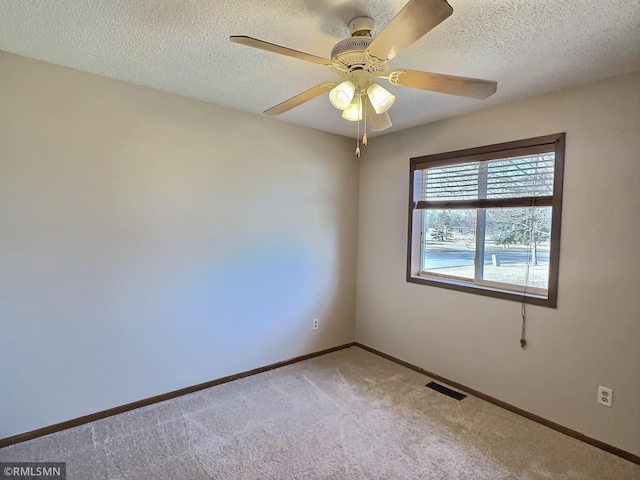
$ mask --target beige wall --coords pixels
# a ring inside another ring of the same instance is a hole
[[[630,452],[640,455],[640,116],[640,72],[440,122],[373,140],[360,168],[360,203],[356,340],[533,413]],[[528,346],[523,352],[519,345],[521,323],[519,303],[419,285],[406,283],[407,213],[410,157],[533,137],[567,131],[558,309],[528,306],[527,334]],[[612,409],[596,403],[598,384],[615,389]]]
[[[12,55],[0,55],[0,437],[8,436],[354,340],[358,166],[347,139]],[[312,332],[312,318],[320,317],[320,330]]]

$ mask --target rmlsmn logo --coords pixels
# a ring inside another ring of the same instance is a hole
[[[29,480],[33,479],[44,480],[66,480],[66,463],[60,462],[0,462],[0,480]]]

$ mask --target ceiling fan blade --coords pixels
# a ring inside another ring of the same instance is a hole
[[[250,37],[246,36],[229,36],[232,42],[272,52],[280,54],[326,66],[330,65],[330,61],[327,59],[295,50],[285,47]]]
[[[446,0],[410,0],[403,8],[372,42],[368,49],[369,54],[381,60],[389,60],[395,57],[398,53],[412,44],[443,21],[454,12]]]
[[[326,83],[320,84],[285,101],[263,112],[264,114],[272,116],[284,113],[320,95],[329,91],[337,85],[335,82],[328,82]]]
[[[373,132],[383,131],[391,127],[392,125],[389,115],[386,111],[380,114],[376,113],[368,97],[369,96],[364,95],[363,98],[365,98],[366,119],[369,130]]]
[[[389,82],[394,85],[419,89],[454,95],[480,99],[484,99],[495,93],[497,89],[497,82],[479,79],[418,71],[398,69],[392,72],[388,76]]]

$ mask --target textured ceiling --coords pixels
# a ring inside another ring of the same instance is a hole
[[[229,42],[229,35],[247,35],[327,58],[334,43],[349,36],[347,25],[354,16],[366,15],[376,19],[376,34],[400,11],[407,0],[198,0],[0,0],[0,50],[250,112],[258,113],[319,83],[335,79],[332,69]],[[398,97],[389,112],[394,125],[385,134],[466,112],[618,74],[640,70],[640,0],[448,0],[455,13],[390,62],[390,69],[402,68],[497,80],[498,92],[487,100],[475,100],[383,84]],[[343,120],[324,95],[276,118],[351,137],[356,124]]]

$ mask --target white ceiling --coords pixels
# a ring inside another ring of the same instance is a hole
[[[377,33],[401,10],[406,0],[38,0],[0,0],[0,50],[250,112],[258,113],[319,83],[336,79],[330,68],[229,42],[229,35],[247,35],[327,58],[335,42],[349,36],[347,25],[353,17],[364,15],[375,18]],[[487,100],[476,100],[392,86],[387,86],[398,98],[389,112],[394,125],[384,134],[474,110],[618,74],[640,70],[640,0],[448,0],[455,13],[392,61],[389,69],[402,68],[497,80],[498,92]],[[338,134],[353,136],[355,125],[342,119],[324,95],[276,118]]]

